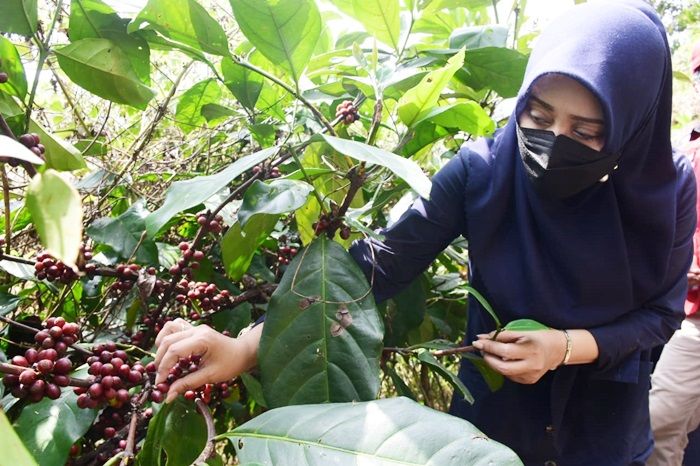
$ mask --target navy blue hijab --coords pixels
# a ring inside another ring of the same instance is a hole
[[[592,328],[608,324],[639,308],[654,306],[682,309],[684,290],[678,286],[680,263],[687,261],[686,251],[674,258],[675,249],[688,248],[686,239],[679,245],[676,236],[677,175],[670,142],[671,102],[671,73],[670,54],[664,30],[655,12],[642,1],[591,2],[576,6],[554,21],[537,39],[511,121],[491,140],[481,140],[462,149],[468,161],[466,215],[474,284],[484,290],[504,321],[529,316],[555,328]],[[515,119],[525,107],[534,82],[549,73],[559,73],[577,80],[599,99],[605,118],[605,152],[621,153],[619,165],[608,181],[594,186],[564,201],[544,198],[533,189],[525,173],[517,145]]]

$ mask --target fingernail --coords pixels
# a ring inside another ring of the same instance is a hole
[[[178,394],[174,393],[172,390],[168,392],[165,402],[166,404],[172,402]]]
[[[483,349],[483,343],[480,341],[473,341],[471,345],[480,350]]]

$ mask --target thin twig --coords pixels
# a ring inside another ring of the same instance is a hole
[[[216,432],[211,412],[206,404],[201,399],[197,398],[195,402],[197,409],[204,418],[207,429],[207,441],[205,447],[198,457],[193,462],[190,466],[195,466],[205,464],[206,460],[210,458],[214,450],[214,440],[216,436]]]
[[[1,252],[0,253],[0,260],[7,260],[7,261],[19,263],[29,265],[34,265],[35,262],[31,260],[19,257],[8,255]]]
[[[10,201],[10,197],[9,180],[8,180],[4,164],[2,164],[1,174],[2,178],[3,199],[4,205],[5,238],[5,253],[9,255],[11,248],[10,244],[12,235],[11,228]]]

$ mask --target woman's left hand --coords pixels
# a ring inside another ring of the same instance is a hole
[[[515,382],[523,384],[534,384],[548,371],[559,366],[564,359],[567,343],[566,337],[561,330],[548,330],[520,331],[501,331],[495,340],[491,339],[493,334],[478,335],[478,340],[472,344],[481,351],[485,360],[493,369]]]

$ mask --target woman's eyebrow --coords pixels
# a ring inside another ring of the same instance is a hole
[[[571,115],[571,119],[578,121],[595,124],[602,125],[604,126],[605,123],[603,119],[592,118],[576,115]],[[530,98],[531,99],[536,102],[547,110],[554,111],[554,107],[531,93]]]

